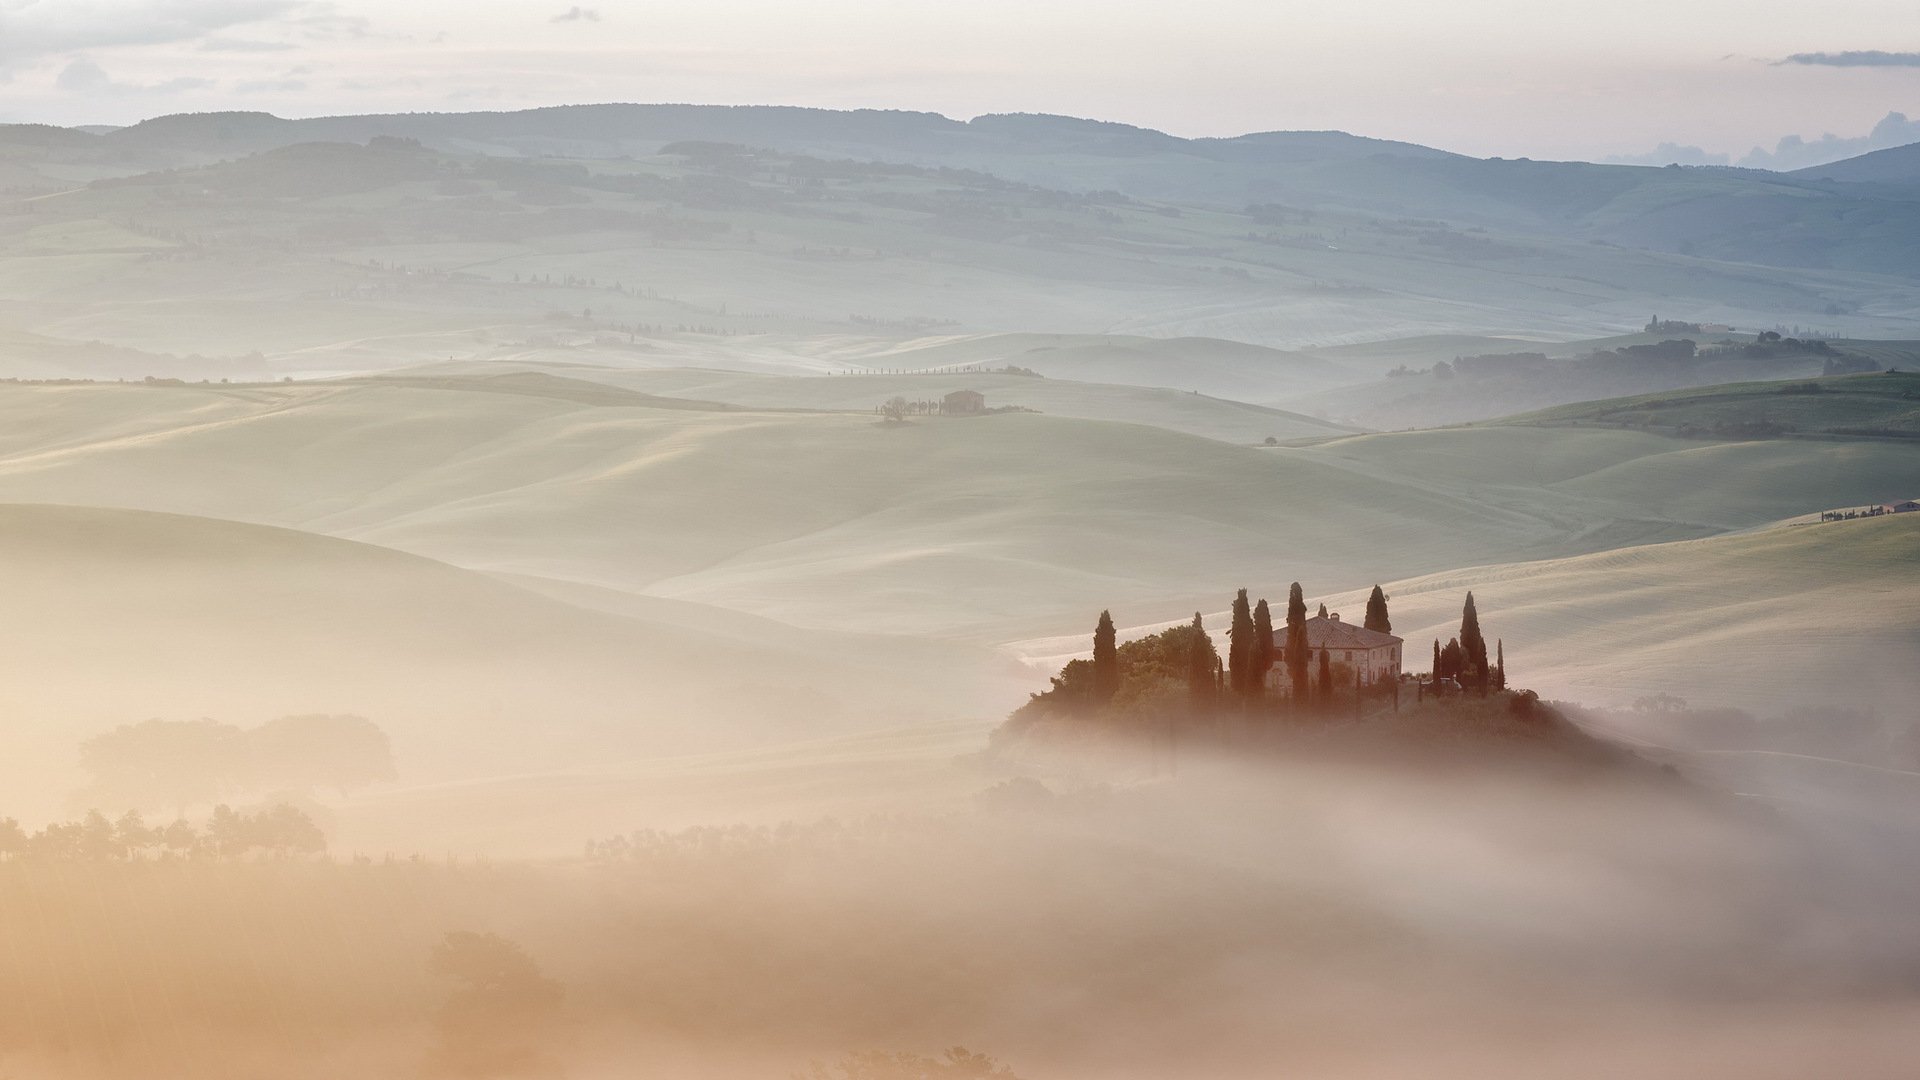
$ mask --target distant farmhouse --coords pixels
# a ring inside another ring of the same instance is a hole
[[[1920,501],[1909,500],[1884,505],[1885,512],[1897,514],[1899,513],[1920,512]]]
[[[957,390],[945,395],[941,403],[940,410],[943,415],[977,415],[987,412],[984,394],[971,390]]]
[[[1310,661],[1325,650],[1333,662],[1346,664],[1357,673],[1362,683],[1369,686],[1398,678],[1402,670],[1403,638],[1342,621],[1338,612],[1306,619],[1304,625]],[[1291,691],[1285,655],[1286,629],[1284,624],[1274,629],[1275,664],[1266,674],[1267,689],[1283,695]]]

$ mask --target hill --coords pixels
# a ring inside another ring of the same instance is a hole
[[[1797,170],[1791,175],[1807,179],[1859,184],[1909,186],[1920,183],[1920,142],[1876,151],[1832,163]]]
[[[39,178],[0,203],[0,286],[10,298],[0,329],[68,343],[99,342],[153,356],[144,375],[197,378],[361,372],[543,349],[614,367],[656,352],[754,353],[754,341],[971,339],[1001,333],[1072,336],[1093,349],[1083,357],[1059,341],[1051,375],[1176,388],[1277,407],[1393,366],[1343,362],[1329,347],[1433,335],[1568,342],[1639,327],[1650,310],[1741,326],[1804,325],[1861,336],[1916,338],[1900,201],[1772,175],[1487,161],[1321,132],[1207,141],[1054,118],[985,118],[964,124],[924,114],[611,108],[526,113],[284,120],[253,114],[165,118],[113,132],[20,140],[4,161]],[[1200,338],[1316,352],[1284,359],[1182,339],[1170,359],[1142,341]],[[1242,371],[1285,367],[1303,377],[1284,386]],[[13,363],[0,349],[0,374],[43,374],[45,366]],[[671,366],[741,367],[742,361],[678,360]],[[120,376],[125,366],[106,363],[85,375]]]
[[[1507,418],[1503,424],[1620,426],[1677,433],[1688,436],[1713,435],[1726,436],[1841,435],[1920,439],[1920,373],[1885,372],[1873,374],[1825,377],[1790,382],[1738,383],[1569,405]]]
[[[1896,442],[1697,441],[1643,432],[1511,426],[1333,438],[1308,447],[1248,448],[1147,426],[1029,413],[884,424],[872,416],[678,408],[527,392],[494,380],[446,378],[433,383],[0,386],[0,499],[156,510],[284,526],[374,543],[479,570],[523,574],[731,608],[806,627],[997,640],[1073,630],[1104,606],[1171,619],[1242,583],[1271,594],[1292,579],[1330,590],[1475,564],[1560,556],[1739,529],[1821,509],[1902,495],[1920,463],[1920,447]]]
[[[1431,347],[1415,355],[1428,365],[1417,369],[1404,362],[1384,378],[1281,400],[1284,405],[1366,427],[1396,429],[1467,423],[1562,405],[1576,411],[1593,401],[1758,380],[1817,380],[1821,375],[1913,364],[1920,356],[1920,342],[1820,340],[1756,341],[1754,335],[1667,333],[1588,341],[1437,355]]]
[[[1487,637],[1504,641],[1513,683],[1553,697],[1589,704],[1621,706],[1658,694],[1676,695],[1703,707],[1739,706],[1767,716],[1845,708],[1881,717],[1896,728],[1907,714],[1905,670],[1920,640],[1920,514],[1768,528],[1708,538],[1625,547],[1568,558],[1468,567],[1385,583],[1395,633],[1406,639],[1406,669],[1426,671],[1431,642],[1457,636],[1463,595],[1474,592]],[[1009,651],[1048,671],[1087,648],[1085,634],[1012,643]],[[1366,605],[1366,588],[1319,596],[1330,609],[1356,618]],[[1227,616],[1212,610],[1206,618],[1218,641]],[[1160,630],[1165,623],[1124,629],[1122,639]],[[1804,740],[1819,745],[1819,733],[1807,732]]]
[[[659,395],[680,395],[749,408],[828,410],[872,414],[878,404],[898,395],[912,402],[937,401],[953,390],[967,389],[984,393],[989,408],[1023,408],[1051,415],[1142,424],[1203,437],[1246,444],[1354,433],[1354,429],[1297,414],[1186,391],[1094,383],[998,372],[942,373],[939,369],[888,375],[868,374],[767,376],[705,369],[616,369],[570,365],[521,365],[506,360],[443,364],[416,370],[469,376],[502,371],[563,375],[566,379],[649,391],[658,400],[671,400]]]
[[[1782,527],[1735,535],[1626,549],[1544,562],[1469,568],[1389,584],[1395,625],[1418,654],[1432,639],[1456,634],[1460,597],[1470,588],[1502,638],[1518,683],[1569,700],[1622,705],[1662,692],[1705,704],[1742,706],[1770,716],[1785,711],[1843,707],[1895,717],[1906,715],[1904,671],[1920,642],[1920,514]],[[1343,594],[1331,602],[1357,610],[1362,594]]]
[[[402,776],[410,782],[551,768],[882,728],[1000,707],[1018,688],[980,652],[933,642],[794,630],[741,615],[626,595],[616,606],[565,600],[414,555],[286,529],[132,510],[8,503],[0,506],[0,648],[9,657],[6,785],[18,805],[63,794],[72,777],[45,763],[71,761],[79,739],[119,724],[157,716],[182,720],[207,716],[245,725],[296,712],[350,712],[371,717],[393,736]]]

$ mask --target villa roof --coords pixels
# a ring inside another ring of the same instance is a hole
[[[1402,639],[1394,635],[1371,630],[1359,624],[1343,622],[1336,617],[1316,616],[1306,620],[1304,625],[1309,647],[1316,650],[1323,648],[1340,649],[1373,649],[1401,643]],[[1275,642],[1284,647],[1285,641],[1285,626],[1275,626]]]

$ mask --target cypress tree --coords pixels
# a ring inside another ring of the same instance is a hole
[[[1305,701],[1309,690],[1309,651],[1305,627],[1306,611],[1301,584],[1295,581],[1290,587],[1286,621],[1287,632],[1283,658],[1287,665],[1294,698]]]
[[[1252,661],[1248,691],[1249,696],[1256,699],[1264,697],[1266,677],[1274,662],[1273,628],[1268,602],[1263,598],[1256,605],[1253,618],[1254,636],[1251,657]]]
[[[1103,705],[1112,699],[1119,686],[1120,676],[1117,652],[1117,634],[1109,612],[1103,610],[1099,618],[1094,636],[1093,659],[1093,689],[1095,701]]]
[[[1228,667],[1230,689],[1235,695],[1245,697],[1248,693],[1248,680],[1253,661],[1254,631],[1247,590],[1239,589],[1233,605]]]
[[[1333,686],[1330,663],[1330,654],[1327,648],[1323,647],[1320,651],[1319,657],[1317,694],[1322,705],[1326,706],[1331,704]]]
[[[1376,584],[1373,588],[1367,602],[1364,625],[1366,629],[1384,633],[1391,633],[1391,626],[1387,605],[1387,598],[1380,586]]]
[[[1324,619],[1328,617],[1328,610],[1324,602],[1319,605],[1318,610],[1317,617]]]
[[[1214,688],[1217,662],[1210,640],[1204,628],[1201,614],[1196,611],[1190,629],[1188,683],[1191,698],[1197,703],[1204,703],[1211,699]]]
[[[1442,654],[1440,643],[1436,637],[1433,642],[1433,654],[1430,672],[1430,679],[1436,679],[1442,677],[1443,673],[1441,669]]]
[[[1459,640],[1464,654],[1465,672],[1476,686],[1484,690],[1487,684],[1488,673],[1487,652],[1480,629],[1473,594],[1469,590],[1464,605]]]
[[[1506,675],[1504,664],[1504,648],[1503,639],[1497,639],[1496,646],[1497,657],[1495,671],[1495,688],[1503,691],[1507,688]]]

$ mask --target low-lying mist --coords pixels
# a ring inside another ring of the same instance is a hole
[[[0,956],[1,1038],[19,1075],[419,1075],[783,1077],[859,1048],[928,1053],[959,1044],[1008,1062],[1021,1077],[1899,1076],[1909,1058],[1920,940],[1910,915],[1920,895],[1911,839],[1845,838],[1811,818],[1701,785],[1681,773],[1607,749],[1437,736],[1414,748],[1350,734],[1304,732],[1268,753],[1229,755],[1189,748],[1172,764],[1136,745],[1133,779],[1115,783],[1124,745],[1077,777],[1033,757],[956,763],[979,788],[966,807],[756,827],[722,825],[664,832],[621,821],[576,839],[580,857],[536,862],[196,858],[92,863],[0,860],[0,924],[19,929]]]

